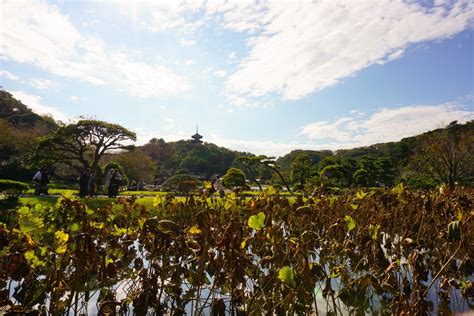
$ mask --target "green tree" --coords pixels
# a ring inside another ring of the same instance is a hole
[[[224,186],[224,187],[228,188],[241,187],[241,188],[246,186],[245,179],[246,181],[245,174],[240,169],[236,168],[230,168],[223,177],[222,181]]]
[[[342,165],[338,164],[332,164],[325,167],[320,171],[320,175],[321,183],[327,186],[331,186],[342,187],[347,186],[347,184],[346,171]]]
[[[434,179],[439,183],[447,184],[450,188],[454,188],[455,184],[459,182],[464,184],[471,185],[474,179],[474,165],[471,158],[474,157],[474,121],[468,122],[467,129],[464,133],[460,132],[461,127],[456,121],[452,123],[438,135],[434,137],[426,137],[421,144],[412,159],[412,166],[416,172],[423,175],[427,175]]]
[[[123,168],[129,179],[132,179],[137,181],[141,179],[150,184],[154,179],[156,167],[155,164],[151,158],[139,148],[135,148],[134,150],[122,152],[116,155],[113,155],[112,160],[120,164]]]
[[[163,191],[168,191],[175,192],[179,194],[187,195],[191,192],[197,189],[199,182],[196,178],[188,174],[178,174],[169,178],[163,182],[162,187]]]
[[[293,184],[297,184],[301,189],[306,182],[311,176],[312,164],[310,159],[307,154],[301,154],[297,156],[291,163],[290,168],[290,179]]]
[[[96,169],[103,155],[107,152],[127,148],[122,142],[129,140],[136,141],[136,134],[119,125],[96,120],[81,120],[75,123],[59,127],[53,134],[44,138],[40,143],[37,151],[36,160],[43,163],[52,164],[62,163],[79,170],[88,168],[92,170]]]
[[[353,180],[354,184],[361,186],[369,186],[371,182],[371,178],[372,180],[370,173],[365,169],[358,169],[353,175]]]
[[[260,191],[263,191],[260,183],[257,178],[261,167],[262,167],[262,163],[261,161],[263,156],[238,156],[235,161],[244,169],[245,173],[250,176],[250,180],[255,182],[258,186]]]

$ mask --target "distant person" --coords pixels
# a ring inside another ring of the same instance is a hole
[[[49,183],[50,181],[49,176],[49,172],[47,169],[43,169],[41,172],[40,187],[41,185],[40,193],[45,195],[49,195],[48,191],[49,187]]]
[[[143,179],[140,179],[138,183],[138,190],[141,191],[145,189],[146,185],[146,184]]]
[[[112,169],[109,169],[105,177],[104,186],[106,188],[108,188],[110,184],[110,181],[113,175],[115,169],[114,168],[110,168]]]
[[[105,184],[107,188],[107,194],[109,197],[113,197],[114,188],[113,185],[114,180],[116,172],[113,168],[109,170],[106,177]]]
[[[41,186],[41,180],[42,174],[41,169],[38,169],[36,173],[34,175],[32,181],[33,182],[35,186],[34,195],[40,195],[42,191]]]
[[[214,183],[214,187],[218,192],[220,197],[223,198],[225,195],[224,188],[221,177],[219,176],[217,176],[215,181]]]
[[[96,173],[94,172],[92,172],[89,177],[89,181],[88,186],[89,192],[88,192],[90,197],[94,197],[96,194],[97,180]]]
[[[133,179],[128,188],[129,191],[136,191],[137,189],[137,182],[134,180]]]
[[[115,197],[118,195],[119,187],[122,182],[122,177],[116,168],[114,171],[110,180],[109,188],[108,192],[108,196],[111,197]]]
[[[84,169],[81,174],[79,178],[79,188],[80,186],[79,195],[80,197],[84,197],[88,195],[89,179],[89,171],[88,169]]]

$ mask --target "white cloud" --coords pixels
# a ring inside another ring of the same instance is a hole
[[[322,141],[334,148],[350,148],[378,143],[394,141],[398,141],[403,138],[415,135],[438,128],[451,122],[456,120],[461,123],[474,119],[474,111],[465,109],[458,102],[451,102],[438,105],[426,105],[408,106],[396,108],[383,108],[378,110],[370,115],[364,115],[358,112],[356,117],[342,117],[330,122],[324,121],[316,122],[308,124],[302,127],[300,135],[304,135],[313,141]]]
[[[248,140],[227,138],[216,135],[204,135],[203,141],[213,143],[220,146],[235,150],[252,153],[258,155],[264,155],[276,157],[282,156],[296,149],[303,149],[312,150],[321,149],[321,146],[317,146],[311,143],[299,143],[295,142],[287,143],[278,143],[271,140]]]
[[[15,81],[19,80],[19,78],[8,71],[4,70],[0,70],[0,77],[4,77],[10,80]]]
[[[170,118],[165,118],[164,121],[164,125],[162,126],[162,130],[167,131],[173,130],[175,127],[175,123],[174,119]]]
[[[48,89],[54,85],[54,82],[50,80],[47,79],[35,78],[31,80],[30,79],[30,84],[36,88],[40,90],[44,90]]]
[[[29,63],[60,76],[77,79],[96,85],[111,85],[134,96],[143,97],[158,97],[178,94],[189,89],[189,85],[186,79],[170,68],[159,64],[149,64],[132,58],[123,52],[112,51],[101,39],[82,35],[70,21],[67,15],[63,15],[56,6],[36,1],[28,2],[10,2],[2,4],[3,16],[2,24],[3,48],[0,52],[0,58],[14,61],[20,63]]]
[[[456,1],[450,6],[440,6],[428,8],[412,1],[393,1],[389,0],[369,1],[349,1],[335,0],[331,1],[269,2],[264,4],[264,8],[252,7],[225,11],[221,26],[235,31],[255,33],[248,40],[249,54],[240,64],[235,72],[228,77],[225,87],[227,93],[245,96],[260,96],[276,93],[281,95],[284,99],[295,100],[335,84],[365,68],[376,63],[384,63],[401,57],[407,47],[417,43],[448,38],[472,26],[474,15],[474,2],[467,0]]]
[[[233,51],[229,53],[227,57],[229,61],[229,62],[233,62],[237,59],[237,55],[236,52]]]
[[[226,76],[227,72],[225,70],[221,69],[217,70],[214,73],[215,76],[219,78],[222,78]]]
[[[15,98],[19,100],[26,105],[34,112],[41,115],[51,115],[55,120],[59,120],[65,122],[69,121],[67,117],[55,107],[44,105],[42,104],[41,97],[39,96],[29,94],[23,91],[9,91]]]
[[[191,47],[196,45],[197,44],[196,41],[187,39],[185,38],[179,38],[178,40],[178,44],[182,47]]]
[[[69,99],[73,102],[78,102],[81,98],[77,96],[70,96]]]

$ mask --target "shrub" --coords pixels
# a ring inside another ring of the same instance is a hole
[[[228,188],[232,188],[239,187],[245,188],[246,186],[245,179],[246,181],[245,175],[240,169],[236,168],[230,168],[224,176],[222,180],[224,187]]]
[[[16,197],[25,192],[29,190],[29,186],[25,183],[17,181],[0,179],[0,192],[3,193],[9,197]]]
[[[194,177],[190,175],[186,174],[177,174],[167,179],[162,185],[162,189],[165,191],[170,191],[175,192],[179,194],[188,194],[189,192],[193,191],[198,187],[199,181]]]

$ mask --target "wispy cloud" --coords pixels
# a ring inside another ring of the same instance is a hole
[[[19,78],[11,73],[11,72],[4,70],[0,70],[0,77],[4,77],[10,80],[15,81],[19,80]]]
[[[415,135],[441,127],[451,122],[456,120],[461,123],[474,119],[474,111],[467,109],[458,102],[451,102],[438,105],[421,105],[407,106],[395,108],[382,108],[369,115],[358,113],[354,116],[338,118],[332,121],[321,121],[308,124],[302,127],[300,135],[306,136],[309,140],[327,144],[329,147],[344,148],[351,148],[385,142],[398,141],[403,138]]]
[[[184,38],[179,38],[178,40],[178,44],[182,47],[191,47],[196,45],[198,43],[194,40],[192,40]]]
[[[215,76],[219,78],[222,78],[226,76],[227,75],[227,71],[226,71],[222,69],[218,69],[220,70],[216,70],[214,73]]]
[[[0,58],[21,63],[32,64],[60,76],[77,79],[96,85],[110,85],[131,95],[144,98],[151,97],[158,97],[178,94],[191,88],[186,78],[168,67],[160,64],[150,64],[127,55],[124,51],[114,51],[107,47],[106,43],[101,39],[81,34],[71,22],[67,15],[62,14],[56,6],[37,1],[27,2],[10,2],[2,4],[3,16],[2,26],[3,44]]]
[[[50,80],[47,79],[35,78],[31,80],[30,81],[29,83],[36,88],[40,90],[45,90],[51,88],[54,84],[54,82]]]
[[[14,97],[19,100],[26,105],[34,112],[41,115],[51,115],[54,119],[66,122],[68,121],[68,117],[55,107],[43,104],[40,96],[29,94],[23,91],[9,91]]]
[[[451,4],[427,8],[413,1],[349,1],[335,0],[329,1],[273,2],[262,2],[264,8],[252,7],[235,7],[228,11],[224,11],[221,26],[235,31],[252,33],[248,39],[249,53],[242,61],[235,72],[231,74],[225,84],[226,93],[244,96],[261,96],[275,93],[288,100],[296,100],[337,83],[374,64],[382,64],[401,57],[410,45],[423,42],[448,38],[472,26],[474,15],[474,2],[467,0],[456,1]]]

